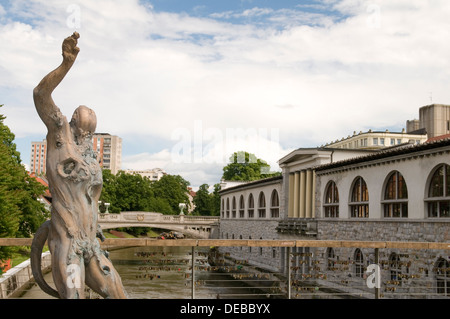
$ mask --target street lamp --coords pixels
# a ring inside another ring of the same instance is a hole
[[[184,203],[180,203],[179,205],[180,211],[180,215],[184,215],[183,210],[186,206],[186,204]]]

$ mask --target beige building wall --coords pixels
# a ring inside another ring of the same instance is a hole
[[[122,140],[120,137],[106,133],[96,133],[93,137],[93,148],[97,153],[99,162],[102,168],[111,170],[112,174],[117,174],[121,168],[122,152]]]
[[[419,126],[426,129],[429,139],[437,136],[449,134],[450,132],[450,105],[436,104],[431,104],[433,105],[424,106],[419,109]]]
[[[46,172],[46,155],[47,157],[46,148],[47,144],[45,138],[43,141],[39,142],[31,142],[31,150],[30,167],[30,171],[31,173],[35,173],[37,175],[44,175]]]
[[[375,150],[348,149],[332,148],[300,148],[288,154],[278,161],[279,165],[282,169],[283,181],[283,185],[282,192],[280,196],[281,201],[280,205],[283,218],[298,218],[307,219],[314,218],[314,214],[316,202],[315,197],[315,176],[314,167],[321,165],[374,153]]]
[[[387,130],[383,132],[369,130],[368,132],[362,132],[358,133],[354,132],[352,136],[338,140],[325,145],[325,147],[332,148],[357,149],[380,149],[394,146],[406,143],[412,143],[417,144],[424,143],[428,138],[427,134],[411,134],[404,130],[401,132],[390,132]],[[415,127],[413,123],[409,127]]]
[[[167,174],[163,169],[157,168],[153,168],[155,169],[141,170],[135,170],[129,169],[125,170],[124,169],[125,173],[132,174],[138,174],[142,176],[143,177],[145,177],[152,181],[159,181],[163,176]]]

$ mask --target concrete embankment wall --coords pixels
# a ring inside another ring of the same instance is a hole
[[[9,270],[3,274],[0,278],[0,299],[4,299],[17,296],[24,290],[28,288],[30,284],[34,282],[31,268],[30,259],[28,259],[17,266]],[[41,264],[43,273],[50,271],[51,267],[51,257],[50,252],[46,252],[42,254],[42,260]]]

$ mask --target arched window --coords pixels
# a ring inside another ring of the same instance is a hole
[[[333,248],[329,247],[331,248],[327,248],[327,254],[326,252],[327,258],[327,270],[335,270],[336,258],[336,256]]]
[[[236,218],[236,199],[233,195],[232,202],[232,218]]]
[[[446,164],[442,164],[435,170],[430,181],[428,197],[426,201],[428,205],[428,217],[450,217],[450,166]]]
[[[450,296],[450,262],[443,258],[439,258],[436,264],[435,271],[437,287],[437,293],[446,296]]]
[[[230,205],[229,198],[227,198],[226,205],[226,218],[229,218],[230,216]]]
[[[390,175],[385,188],[384,195],[383,205],[384,209],[384,217],[408,217],[408,193],[406,184],[402,174],[396,171]]]
[[[353,185],[351,196],[350,209],[351,213],[350,216],[353,217],[365,218],[369,217],[369,205],[368,203],[369,199],[369,195],[368,191],[367,186],[363,178],[357,177]]]
[[[240,196],[239,205],[239,216],[240,218],[244,218],[245,206],[244,208],[245,203],[244,205],[244,199],[243,195]]]
[[[401,282],[402,276],[402,266],[401,268],[402,263],[401,263],[399,255],[395,253],[391,253],[389,257],[390,278],[392,280],[393,280]]]
[[[326,188],[325,195],[324,207],[325,217],[339,217],[339,196],[337,187],[334,181],[330,181],[327,186]]]
[[[273,190],[272,192],[271,199],[271,217],[274,218],[279,218],[279,198],[277,190]]]
[[[265,218],[266,216],[266,203],[265,196],[263,192],[260,192],[258,200],[258,214],[259,218]]]
[[[252,194],[249,195],[248,206],[248,216],[249,218],[253,218],[254,216],[254,199]]]
[[[360,249],[356,249],[354,255],[354,269],[356,277],[361,277],[361,279],[364,275],[365,270],[364,263],[364,258],[362,253]]]

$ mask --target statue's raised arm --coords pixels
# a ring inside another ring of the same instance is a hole
[[[72,35],[63,40],[62,51],[63,61],[58,67],[43,78],[33,91],[34,102],[38,113],[44,123],[48,128],[56,120],[54,116],[55,112],[59,112],[59,108],[55,104],[51,95],[54,90],[64,78],[74,63],[80,49],[77,46],[77,40],[80,36],[76,31]]]

